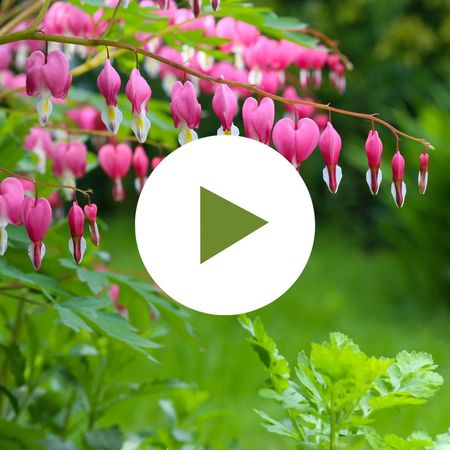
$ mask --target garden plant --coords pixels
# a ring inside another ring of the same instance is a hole
[[[175,335],[179,346],[187,346],[200,356],[207,345],[198,337],[197,316],[170,299],[140,270],[135,270],[127,252],[134,244],[132,229],[136,199],[151,172],[173,149],[210,134],[244,136],[271,146],[295,166],[312,191],[322,189],[313,177],[318,172],[329,197],[338,197],[345,189],[344,176],[355,177],[358,195],[367,190],[371,208],[401,209],[401,224],[416,223],[416,206],[408,213],[407,193],[416,200],[428,191],[429,164],[438,147],[444,141],[447,115],[428,108],[433,123],[443,123],[439,130],[415,129],[414,118],[404,113],[387,120],[392,111],[355,111],[345,108],[348,73],[358,72],[358,65],[335,39],[295,18],[276,14],[268,3],[236,0],[68,0],[1,0],[0,15],[0,450],[42,450],[223,449],[266,448],[264,437],[254,448],[235,435],[211,432],[229,411],[212,401],[200,381],[161,369],[172,351],[164,346]],[[241,322],[268,373],[267,385],[259,394],[277,406],[268,413],[257,410],[267,431],[277,434],[275,448],[347,449],[404,450],[450,450],[450,432],[379,432],[374,421],[381,410],[425,403],[444,383],[430,354],[401,350],[395,358],[368,357],[345,334],[331,333],[329,342],[312,345],[311,355],[301,352],[293,372],[259,321],[242,317]],[[414,248],[430,272],[439,273],[439,281],[424,281],[425,289],[448,289],[448,272],[428,251],[420,222]],[[343,119],[364,128],[365,139],[341,133],[339,125]],[[401,247],[406,234],[392,232],[383,244]],[[445,214],[431,197],[423,198],[422,207]],[[435,251],[445,261],[449,233]],[[341,163],[341,152],[360,152]],[[445,163],[438,162],[435,171],[444,175]],[[448,199],[443,187],[434,198]],[[394,200],[386,208],[384,192]],[[330,203],[319,206],[335,212]],[[180,354],[175,365],[182,366]]]

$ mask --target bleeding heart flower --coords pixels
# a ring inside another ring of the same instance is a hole
[[[401,208],[404,203],[406,195],[406,185],[404,182],[404,177],[405,161],[399,150],[397,150],[392,160],[392,171],[393,181],[391,187],[391,192],[394,199],[398,207]]]
[[[242,114],[247,137],[257,140],[267,145],[270,145],[271,132],[273,127],[275,115],[275,106],[273,100],[269,98],[263,98],[259,104],[256,99],[250,97],[244,102]]]
[[[296,169],[300,168],[301,163],[309,157],[317,146],[319,141],[320,133],[316,124],[312,119],[306,118],[301,119],[297,123],[293,120],[289,118],[284,118],[277,122],[273,131],[273,142],[278,151],[289,161],[293,164]]]
[[[23,202],[22,207],[22,214],[23,222],[28,234],[31,243],[28,250],[28,254],[35,269],[35,270],[39,270],[46,251],[45,245],[43,242],[52,221],[52,212],[51,207],[47,199],[43,198],[36,198],[26,197]]]
[[[119,144],[117,145],[107,144],[99,149],[98,158],[99,162],[104,171],[114,180],[114,185],[112,193],[114,201],[123,201],[125,198],[125,192],[123,188],[122,180],[128,172],[130,168],[132,160],[132,149],[126,144]]]
[[[419,191],[421,194],[425,194],[427,189],[428,181],[428,173],[429,159],[429,155],[425,150],[420,156],[419,160],[420,162],[420,168],[418,177],[418,181]]]
[[[342,170],[338,163],[340,153],[342,145],[341,138],[330,122],[329,121],[319,140],[319,146],[325,162],[325,167],[323,171],[323,178],[331,193],[335,194],[337,191],[342,178]]]
[[[136,173],[135,186],[137,193],[141,191],[147,179],[148,173],[149,163],[149,159],[146,154],[144,148],[140,146],[137,146],[134,152],[133,158],[132,160],[134,168]]]
[[[100,242],[100,232],[99,234],[98,226],[96,221],[97,217],[97,207],[95,203],[91,203],[84,206],[84,212],[87,218],[89,223],[90,237],[92,242],[95,246],[99,246]]]
[[[46,130],[39,127],[34,127],[36,128],[31,128],[30,133],[25,137],[24,144],[25,149],[31,152],[35,153],[38,159],[36,170],[41,173],[45,173],[46,169],[46,165],[47,157],[52,157],[52,139],[50,133]]]
[[[151,167],[153,171],[161,162],[164,158],[165,157],[153,157],[151,161]]]
[[[72,81],[72,77],[69,73],[69,64],[66,55],[59,51],[52,51],[45,55],[40,51],[34,51],[27,60],[26,67],[26,91],[28,96],[40,97],[37,107],[39,117],[39,121],[42,126],[45,126],[52,111],[51,98],[62,99],[66,98]]]
[[[84,228],[84,214],[82,209],[75,200],[68,213],[68,220],[71,237],[69,240],[69,249],[76,263],[79,264],[83,258],[86,247],[86,242],[83,236]]]
[[[367,156],[369,169],[366,174],[366,180],[369,187],[373,195],[377,195],[382,179],[382,173],[380,168],[382,155],[383,151],[383,145],[381,140],[378,135],[377,131],[371,130],[366,141],[365,148]]]
[[[121,80],[117,71],[113,68],[109,59],[107,59],[104,66],[97,79],[97,85],[99,90],[105,99],[106,107],[102,112],[101,117],[103,122],[108,130],[113,133],[117,134],[121,122],[124,116],[117,106],[117,96],[121,86]]]
[[[194,85],[190,81],[186,81],[184,84],[177,80],[172,89],[171,96],[171,111],[175,127],[182,129],[178,138],[180,145],[183,145],[194,140],[198,139],[198,134],[193,130],[199,127],[202,109],[200,103],[198,102]]]
[[[218,117],[222,126],[218,131],[217,135],[239,135],[239,129],[233,124],[233,120],[237,113],[238,107],[237,99],[235,95],[228,85],[221,83],[219,83],[216,88],[212,103],[213,109],[215,113]]]
[[[21,221],[21,209],[24,198],[24,190],[21,182],[17,178],[9,177],[3,180],[0,184],[0,255],[4,255],[7,249],[8,239],[8,235],[6,229],[7,225],[11,223],[18,225]]]
[[[146,114],[148,110],[148,103],[152,95],[152,91],[148,83],[140,74],[138,69],[134,68],[131,73],[130,78],[126,86],[126,94],[129,100],[132,104],[132,108],[133,118],[131,123],[131,127],[135,135],[140,143],[144,143],[146,141],[151,124]]]

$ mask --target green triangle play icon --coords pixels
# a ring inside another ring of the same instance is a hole
[[[200,186],[200,263],[203,263],[260,228],[268,223],[268,222],[231,202]]]

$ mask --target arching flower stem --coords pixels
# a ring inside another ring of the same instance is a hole
[[[16,173],[7,169],[0,167],[0,172],[16,178],[24,179],[34,184],[36,192],[36,198],[37,196],[37,190],[38,186],[53,188],[60,189],[70,189],[75,193],[79,193],[85,196],[89,204],[91,203],[90,196],[94,191],[91,189],[84,190],[73,186],[60,184],[46,183],[25,175]]]
[[[233,87],[242,88],[261,96],[271,98],[276,101],[287,104],[298,104],[310,106],[318,109],[375,122],[389,129],[397,140],[401,136],[416,142],[420,143],[429,149],[435,149],[428,141],[423,138],[413,136],[399,130],[388,122],[373,114],[361,113],[338,108],[328,105],[304,100],[290,99],[267,92],[252,85],[246,83],[208,76],[178,63],[171,61],[164,57],[129,44],[117,41],[104,39],[91,39],[68,36],[51,35],[40,32],[36,32],[27,30],[17,32],[8,34],[0,37],[0,44],[8,43],[23,40],[35,40],[56,42],[68,44],[84,45],[90,47],[107,46],[121,49],[135,53],[141,54],[177,69],[187,74],[203,80],[218,84],[223,84]]]

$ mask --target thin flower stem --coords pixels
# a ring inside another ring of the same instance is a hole
[[[116,5],[113,12],[112,16],[106,28],[100,37],[100,38],[104,38],[106,37],[113,26],[114,25],[117,14],[121,6],[121,1],[119,0]]]
[[[34,31],[38,29],[39,26],[44,18],[44,17],[47,12],[52,0],[45,0],[45,1],[40,10],[39,11],[38,15],[34,21],[30,28],[30,30]]]
[[[36,191],[38,186],[53,188],[62,189],[67,189],[71,190],[76,193],[80,193],[84,195],[90,202],[90,195],[88,195],[93,193],[93,189],[83,190],[75,187],[75,186],[59,184],[49,183],[42,182],[31,177],[16,173],[7,169],[0,167],[0,172],[4,173],[10,176],[26,180],[34,184]]]
[[[0,44],[19,41],[20,40],[38,40],[80,45],[92,47],[107,46],[126,50],[132,52],[138,53],[172,67],[192,76],[205,81],[224,84],[233,87],[245,89],[257,95],[264,97],[268,97],[276,101],[286,104],[298,104],[310,106],[314,108],[348,116],[355,117],[375,122],[389,129],[397,140],[401,136],[413,141],[418,142],[430,149],[434,148],[426,139],[413,136],[399,130],[388,122],[372,114],[361,113],[338,108],[328,105],[304,100],[290,99],[277,95],[269,93],[253,85],[241,82],[229,80],[219,77],[214,77],[206,75],[154,53],[144,50],[133,45],[117,41],[104,39],[90,39],[67,36],[51,35],[43,33],[39,33],[28,30],[24,30],[3,36],[0,36]]]

